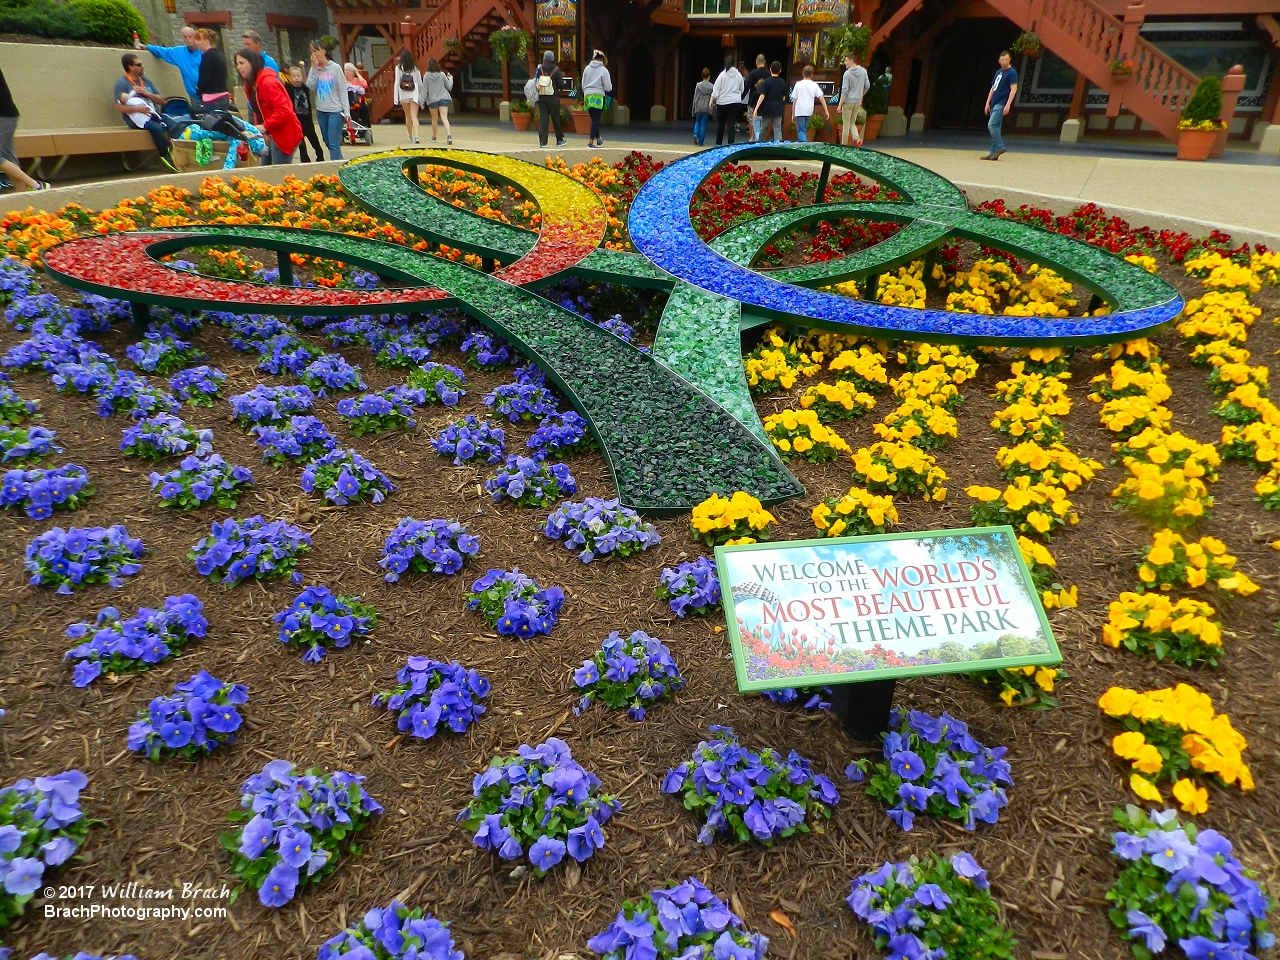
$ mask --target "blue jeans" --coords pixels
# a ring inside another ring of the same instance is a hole
[[[708,123],[710,118],[710,114],[704,113],[698,113],[695,118],[693,135],[700,147],[704,144]]]
[[[1004,116],[1003,112],[1004,104],[992,105],[988,120],[988,129],[991,139],[991,147],[990,156],[998,152],[1003,152],[1005,148],[1001,133],[1001,127]]]
[[[345,136],[345,121],[343,115],[338,112],[331,112],[317,111],[316,118],[321,138],[328,147],[329,160],[343,160],[341,145]]]
[[[761,138],[761,129],[763,118],[756,116],[751,118],[751,122],[753,133],[753,139],[758,142]]]
[[[810,117],[808,116],[794,116],[794,120],[797,132],[797,142],[807,142],[807,127]]]

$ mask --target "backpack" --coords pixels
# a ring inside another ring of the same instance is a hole
[[[531,105],[536,103],[538,99],[538,95],[536,87],[536,77],[531,77],[526,83],[523,90],[526,101]]]
[[[399,84],[399,90],[407,92],[411,92],[415,90],[416,86],[414,79],[411,73],[402,73],[402,77]]]
[[[539,96],[550,96],[554,94],[555,90],[553,78],[549,75],[543,74],[539,66],[536,78],[536,89]]]

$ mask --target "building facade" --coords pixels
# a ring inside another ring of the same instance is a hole
[[[256,30],[263,39],[263,48],[282,65],[308,61],[308,47],[311,40],[336,33],[330,13],[323,0],[183,0],[133,0],[133,4],[146,18],[154,42],[165,46],[179,43],[181,29],[185,26],[206,27],[215,32],[218,46],[229,59],[241,46],[241,34],[246,30]]]

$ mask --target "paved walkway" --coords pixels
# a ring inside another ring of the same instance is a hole
[[[1256,242],[1258,235],[1280,235],[1280,158],[1261,157],[1246,144],[1229,150],[1221,161],[1188,164],[1172,158],[1170,146],[1149,141],[1118,143],[1086,142],[1073,146],[1037,137],[1009,137],[1010,152],[996,163],[982,161],[986,137],[964,133],[934,133],[874,141],[872,147],[928,167],[967,189],[975,201],[1001,195],[1016,203],[1032,201],[1031,194],[1059,199],[1051,205],[1060,210],[1078,202],[1093,201],[1136,221],[1162,227],[1162,217],[1194,221],[1205,230],[1216,226]],[[603,128],[607,149],[600,154],[610,162],[632,149],[675,156],[695,149],[687,122]],[[540,157],[536,132],[515,132],[510,124],[468,117],[454,123],[455,146]],[[408,145],[401,125],[377,125],[374,147],[343,148],[347,157]],[[60,189],[42,200],[56,208],[74,199],[103,196],[104,185],[92,190],[81,184]],[[35,194],[8,194],[0,195],[0,210],[40,205]],[[593,156],[583,148],[584,138],[570,134],[568,148],[556,152],[576,162]],[[291,165],[296,176],[332,165]],[[429,146],[429,125],[424,131],[422,146]],[[156,184],[139,181],[139,193]],[[1261,237],[1273,247],[1280,242]]]

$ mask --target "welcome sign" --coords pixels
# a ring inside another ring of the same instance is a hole
[[[1010,667],[1061,663],[1061,656],[1010,526],[717,547],[715,552],[739,688],[742,692]]]

